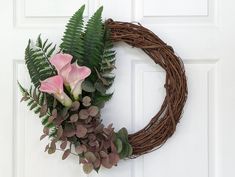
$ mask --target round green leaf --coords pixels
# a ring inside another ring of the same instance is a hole
[[[117,153],[120,153],[122,150],[122,141],[118,138],[117,138],[114,143],[116,147],[117,151]]]
[[[122,141],[128,142],[128,133],[126,128],[124,128],[120,129],[117,133],[118,137],[119,137],[123,140]]]
[[[95,85],[95,87],[100,93],[105,94],[106,90],[106,89],[103,83],[101,82],[96,82]]]
[[[84,81],[82,84],[82,89],[87,92],[94,92],[96,90],[93,83],[89,81]]]
[[[129,152],[129,148],[127,144],[123,144],[122,150],[121,153],[119,153],[121,159],[123,159],[127,157],[128,157]]]

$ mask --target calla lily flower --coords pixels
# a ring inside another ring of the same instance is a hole
[[[79,95],[82,91],[81,86],[82,82],[91,74],[91,70],[88,67],[76,65],[77,64],[73,64],[71,65],[71,69],[68,73],[66,70],[62,71],[62,74],[67,72],[67,78],[65,80],[66,83],[68,83],[71,90],[71,92],[74,98],[77,100]]]
[[[52,94],[57,100],[61,102],[64,106],[69,107],[72,105],[72,100],[64,93],[63,86],[63,78],[61,76],[57,75],[49,78],[43,81],[41,81],[41,84],[39,90],[42,92],[49,93],[47,94]]]
[[[68,54],[56,54],[50,61],[52,65],[54,65],[59,75],[62,76],[65,86],[70,90],[75,100],[76,99],[77,100],[82,91],[81,86],[82,82],[91,74],[91,70],[88,67],[76,65],[77,64],[71,64],[72,56]]]
[[[61,75],[62,76],[64,80],[64,84],[67,85],[68,85],[68,84],[64,78],[68,77],[67,76],[67,74],[71,69],[71,65],[70,67],[72,59],[73,58],[72,55],[60,53],[55,55],[50,59],[50,63],[56,68],[58,75]],[[61,72],[62,71],[64,72]]]

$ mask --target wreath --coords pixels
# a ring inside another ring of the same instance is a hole
[[[175,55],[173,48],[164,43],[161,39],[152,32],[139,24],[135,24],[124,22],[118,22],[110,19],[104,22],[102,20],[102,15],[103,7],[100,7],[88,21],[84,28],[83,14],[85,8],[84,4],[71,18],[68,23],[61,42],[59,49],[47,40],[43,41],[40,35],[34,44],[30,39],[25,50],[25,62],[33,85],[27,90],[18,82],[21,91],[23,95],[21,101],[27,101],[29,108],[39,115],[44,127],[40,140],[49,137],[49,143],[45,148],[45,152],[51,154],[58,150],[64,151],[62,158],[64,160],[71,154],[75,155],[79,157],[79,163],[83,165],[84,172],[88,174],[93,170],[98,172],[101,166],[108,168],[115,167],[120,159],[134,158],[152,151],[162,146],[166,141],[175,132],[176,126],[180,119],[187,97],[187,82],[183,63],[181,59]],[[166,91],[166,95],[160,110],[144,128],[130,135],[125,127],[116,132],[111,124],[107,126],[102,124],[100,111],[106,102],[110,100],[113,94],[110,90],[115,78],[113,71],[115,68],[115,52],[113,49],[113,42],[118,42],[120,41],[124,42],[134,47],[140,48],[152,59],[165,70],[166,74],[165,87]]]

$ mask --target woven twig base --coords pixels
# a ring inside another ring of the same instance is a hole
[[[111,39],[115,42],[122,41],[134,47],[140,48],[149,56],[153,59],[155,63],[159,65],[165,70],[166,74],[166,79],[165,83],[166,95],[160,110],[159,111],[144,128],[135,133],[129,135],[129,141],[133,148],[133,155],[129,158],[134,158],[152,151],[155,150],[163,145],[169,137],[171,137],[175,131],[177,123],[179,122],[187,97],[188,93],[187,88],[187,83],[184,66],[182,61],[179,57],[175,55],[173,48],[164,43],[159,37],[149,30],[140,25],[130,23],[122,22],[117,22],[110,19],[105,22],[111,31]]]

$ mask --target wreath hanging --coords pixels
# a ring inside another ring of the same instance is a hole
[[[100,7],[88,21],[84,28],[83,14],[85,8],[84,4],[71,18],[68,23],[58,51],[56,52],[57,47],[47,41],[42,41],[40,34],[35,44],[30,39],[25,52],[25,62],[28,69],[32,84],[29,90],[25,89],[19,82],[19,87],[23,95],[21,101],[27,101],[29,108],[39,115],[43,126],[43,133],[39,140],[49,136],[50,142],[45,148],[45,152],[51,154],[58,150],[64,151],[62,159],[66,159],[70,154],[77,155],[85,173],[89,173],[93,170],[98,172],[101,166],[106,168],[110,168],[116,165],[120,159],[134,158],[152,151],[160,147],[175,132],[176,126],[180,119],[187,97],[187,85],[184,67],[182,60],[174,54],[174,50],[152,32],[140,25],[124,22],[117,22],[110,19],[103,23],[102,16],[103,7]],[[166,91],[166,95],[160,110],[144,128],[130,135],[125,127],[116,132],[111,124],[105,127],[102,123],[100,112],[106,102],[110,100],[113,94],[108,91],[113,84],[115,76],[112,71],[115,69],[115,52],[113,49],[113,42],[123,41],[124,42],[134,47],[140,48],[151,58],[166,71],[165,87]]]

